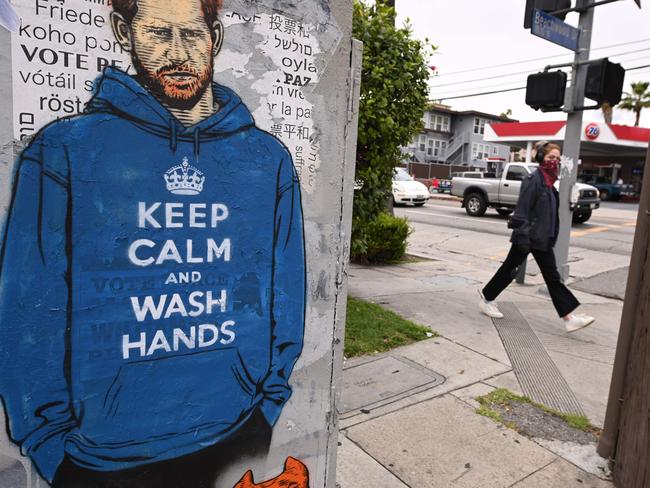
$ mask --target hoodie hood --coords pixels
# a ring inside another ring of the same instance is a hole
[[[107,68],[99,81],[96,93],[87,105],[86,113],[101,112],[113,113],[130,121],[148,132],[168,139],[170,147],[175,152],[179,140],[186,141],[193,141],[195,154],[198,158],[201,143],[226,135],[253,127],[254,121],[252,116],[237,94],[227,88],[216,83],[212,83],[213,97],[219,108],[215,114],[194,125],[187,127],[181,124],[177,118],[154,97],[133,77],[116,68]]]

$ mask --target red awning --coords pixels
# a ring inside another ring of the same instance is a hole
[[[548,122],[525,122],[519,123],[515,122],[511,123],[492,123],[491,126],[495,133],[500,137],[518,137],[531,135],[542,136],[552,136],[558,133],[565,125],[565,121],[552,121]]]
[[[618,139],[642,142],[650,142],[650,129],[646,128],[611,124],[610,127],[613,132]]]

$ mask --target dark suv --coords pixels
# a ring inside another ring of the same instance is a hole
[[[584,174],[578,177],[579,182],[591,185],[597,188],[600,193],[600,198],[602,201],[613,200],[618,200],[624,196],[634,196],[633,185],[618,184],[612,183],[607,177]]]

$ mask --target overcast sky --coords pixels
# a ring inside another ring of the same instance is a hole
[[[437,67],[439,75],[431,78],[430,98],[434,99],[525,86],[526,72],[541,71],[545,65],[572,61],[573,52],[535,36],[523,27],[525,0],[395,0],[399,26],[409,17],[416,38],[428,38],[438,49],[429,63]],[[650,64],[650,0],[642,0],[643,9],[639,9],[633,0],[621,0],[595,9],[592,49],[612,45],[630,43],[626,45],[593,50],[591,59],[609,57],[611,61],[621,63],[625,69]],[[443,101],[454,109],[463,110],[471,109],[498,114],[510,108],[513,112],[512,117],[524,121],[565,119],[565,114],[534,111],[524,104],[525,90],[483,96]],[[630,81],[650,81],[650,67],[626,72],[624,91],[629,89]],[[634,125],[634,116],[632,112],[614,109],[614,123]],[[585,111],[584,120],[602,121],[601,110]],[[640,126],[650,127],[650,109],[643,109]],[[548,56],[558,57],[505,66],[499,65]],[[577,26],[578,16],[573,13],[568,15],[565,21]],[[497,78],[465,83],[470,80],[496,76]]]

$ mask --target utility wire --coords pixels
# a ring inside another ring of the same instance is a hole
[[[448,76],[465,73],[500,67],[510,66],[520,64],[525,64],[530,62],[568,56],[568,54],[557,54],[559,55],[548,56],[530,59],[511,62],[495,65],[486,66],[440,74],[439,77],[444,76]],[[650,38],[610,45],[591,49],[593,51],[622,46],[635,44],[650,41]]]
[[[430,86],[431,89],[434,89],[447,86],[455,86],[460,84],[471,83],[475,82],[509,77],[522,74],[530,74],[536,72],[536,71],[527,70],[513,73],[506,74],[480,78],[469,80],[455,82]]]
[[[492,76],[467,80],[450,83],[440,84],[431,86],[429,87],[433,89],[448,86],[455,86],[460,84],[471,83],[479,81],[483,81],[487,80],[503,78],[514,76],[522,74],[530,74],[536,72],[540,70],[528,70],[524,71],[507,74],[499,75]],[[622,56],[628,54],[650,51],[650,48],[644,48],[644,49],[629,51],[627,52],[609,55],[608,57],[612,57]]]
[[[478,87],[460,88],[452,91],[447,90],[446,94],[453,94],[479,90],[485,90],[500,87],[504,87],[509,85],[511,86],[514,84],[519,85],[526,82],[526,80],[516,79],[518,80],[514,80],[506,82],[487,85],[482,85]],[[434,89],[430,91],[435,93]],[[443,97],[445,93],[443,90]]]
[[[494,94],[509,92],[523,90],[527,88],[525,87],[521,87],[501,90],[491,91],[479,93],[464,95],[449,97],[434,98],[434,100],[450,100],[462,98],[466,98],[475,97]]]
[[[509,92],[523,90],[527,88],[525,87],[520,87],[501,90],[490,91],[484,92],[465,95],[461,95],[448,97],[435,97],[434,100],[449,100],[474,97]],[[650,65],[644,65],[626,69],[626,71],[631,71],[639,69],[646,68],[650,67]]]
[[[479,89],[483,90],[487,89],[500,87],[515,84],[519,84],[525,82],[525,80],[514,80],[501,83],[486,85],[479,87],[462,88],[458,90],[453,91],[453,94],[476,90]],[[650,65],[644,65],[630,68],[625,71],[630,71],[648,67],[650,67]],[[628,62],[638,60],[644,59],[648,59],[648,55],[644,57],[636,58],[628,61]],[[566,82],[570,83],[570,77]],[[443,92],[442,96],[446,95]]]
[[[648,64],[646,65],[638,66],[633,68],[629,68],[625,70],[627,71],[631,71],[650,67],[650,64]]]
[[[629,59],[624,60],[625,63],[630,63],[635,61],[646,60],[650,57],[648,55],[644,55],[646,56],[637,57]]]

